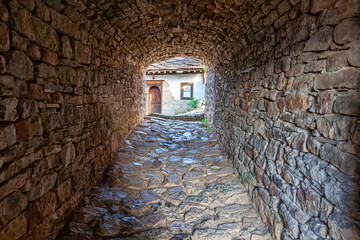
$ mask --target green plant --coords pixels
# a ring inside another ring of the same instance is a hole
[[[191,101],[187,104],[194,109],[197,109],[197,105],[199,101],[199,99],[193,98],[191,96],[190,100]]]
[[[168,119],[173,120],[173,117],[171,116],[168,117],[170,118]]]
[[[210,126],[210,122],[209,124],[206,119],[201,119],[201,122],[206,124],[206,128],[211,131],[213,131]]]

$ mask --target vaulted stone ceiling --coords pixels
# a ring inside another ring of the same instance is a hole
[[[206,86],[206,119],[212,126],[222,148],[238,173],[247,183],[253,201],[263,220],[268,226],[273,239],[357,239],[360,234],[359,180],[360,112],[359,84],[360,74],[360,0],[338,0],[166,1],[60,0],[0,0],[0,239],[56,239],[69,219],[71,213],[89,191],[102,177],[108,162],[117,152],[121,144],[144,116],[146,99],[143,77],[145,68],[156,62],[179,56],[193,57],[209,65]]]
[[[85,3],[93,19],[98,19],[99,26],[108,29],[108,33],[120,42],[125,51],[131,52],[136,61],[142,63],[146,66],[154,62],[168,58],[185,55],[197,58],[210,65],[219,61],[226,61],[234,51],[234,47],[241,47],[240,40],[250,27],[256,25],[257,20],[272,10],[280,1],[256,1],[234,0],[226,1],[222,0],[208,1],[201,0],[165,1],[151,1],[135,0],[123,2],[114,0],[106,1],[98,1],[92,0]],[[278,8],[288,9],[292,7],[283,5]],[[277,11],[273,15],[279,16]]]

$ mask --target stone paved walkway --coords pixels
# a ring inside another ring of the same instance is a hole
[[[255,209],[253,208],[245,188],[237,179],[226,159],[222,154],[213,134],[201,123],[166,120],[154,117],[146,117],[144,121],[135,129],[110,165],[103,183],[93,189],[91,194],[85,200],[86,204],[73,213],[70,225],[70,232],[67,236],[63,236],[61,240],[90,239],[238,239],[271,239],[266,226],[261,221]]]

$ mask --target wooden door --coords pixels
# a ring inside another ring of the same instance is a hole
[[[154,86],[149,89],[149,113],[161,113],[161,92],[159,88],[160,87]]]

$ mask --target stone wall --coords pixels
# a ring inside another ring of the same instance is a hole
[[[359,229],[360,209],[359,203],[360,109],[360,17],[360,2],[355,0],[327,1],[313,1],[278,0],[264,3],[250,19],[252,26],[234,48],[238,48],[231,61],[216,66],[209,70],[207,88],[207,118],[213,125],[224,152],[228,155],[242,180],[247,183],[254,203],[259,211],[264,222],[268,225],[274,239],[357,239],[360,235]]]
[[[135,125],[140,122],[143,116],[144,96],[143,68],[134,64],[119,43],[111,27],[105,24],[99,24],[99,18],[95,18],[94,11],[85,7],[82,1],[0,0],[0,239],[53,239],[64,225],[64,221],[90,188],[100,179],[109,159],[121,142]]]

